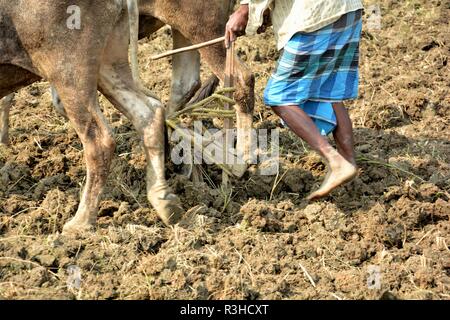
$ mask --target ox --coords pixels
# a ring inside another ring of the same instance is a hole
[[[77,232],[91,229],[96,221],[99,201],[108,173],[115,147],[115,143],[110,129],[99,107],[97,88],[111,101],[114,106],[129,118],[142,138],[144,150],[147,160],[147,197],[165,224],[171,224],[177,222],[184,212],[177,197],[170,191],[164,176],[164,136],[165,114],[161,102],[154,98],[146,96],[135,82],[129,65],[128,50],[130,28],[127,8],[122,0],[78,0],[76,3],[80,10],[82,19],[80,29],[71,29],[67,27],[67,8],[74,2],[61,0],[0,0],[0,99],[20,88],[45,78],[55,87],[65,108],[65,112],[83,145],[87,171],[87,177],[79,206],[75,216],[64,227],[63,232]]]

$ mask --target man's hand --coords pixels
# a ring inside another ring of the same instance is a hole
[[[237,37],[245,34],[245,30],[247,26],[249,14],[249,9],[248,5],[241,5],[238,10],[235,11],[230,17],[226,25],[225,36],[225,44],[226,48],[229,48],[231,42],[235,41]]]

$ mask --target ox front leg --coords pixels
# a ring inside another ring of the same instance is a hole
[[[200,76],[200,56],[198,51],[190,51],[178,54],[177,54],[172,57],[172,77],[171,96],[166,110],[166,114],[169,115],[177,111],[182,107],[189,102],[201,85]],[[191,42],[184,37],[179,31],[173,29],[173,38],[174,48],[179,48],[191,45]]]
[[[9,95],[0,100],[0,144],[5,144],[6,146],[9,142],[9,115],[13,97],[13,93]]]
[[[146,96],[134,85],[128,65],[124,63],[112,65],[102,67],[100,74],[100,88],[103,94],[112,102],[115,107],[129,118],[141,136],[143,142],[143,146],[147,161],[147,195],[150,202],[163,222],[167,225],[171,225],[176,223],[180,220],[184,213],[180,200],[170,189],[165,178],[165,163],[164,152],[165,138],[164,134],[165,122],[165,114],[164,109],[160,101]]]
[[[63,233],[77,233],[89,231],[95,226],[96,222],[99,202],[109,171],[112,158],[115,148],[115,143],[110,129],[98,105],[98,99],[95,85],[89,92],[83,91],[84,95],[78,95],[76,90],[71,91],[61,85],[58,89],[68,117],[79,137],[83,145],[86,165],[86,180],[79,206],[75,216],[70,221],[66,223],[63,229]]]

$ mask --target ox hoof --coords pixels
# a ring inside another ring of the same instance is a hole
[[[181,202],[177,196],[171,193],[165,193],[149,191],[149,200],[155,210],[156,210],[159,217],[163,222],[167,226],[173,225],[179,222],[183,216],[185,212],[181,205]]]
[[[78,234],[91,233],[94,229],[94,225],[90,223],[81,222],[76,220],[77,219],[72,219],[64,225],[62,232],[63,235]]]

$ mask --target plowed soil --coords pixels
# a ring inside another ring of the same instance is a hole
[[[48,83],[41,82],[20,90],[15,97],[11,118],[11,146],[0,146],[0,298],[11,299],[450,299],[450,60],[449,1],[425,0],[402,1],[379,0],[382,12],[382,29],[376,30],[365,24],[361,46],[361,78],[359,99],[348,104],[355,130],[359,177],[320,202],[308,203],[304,198],[323,180],[325,165],[294,134],[279,125],[279,119],[262,104],[262,92],[278,57],[272,32],[238,40],[238,56],[256,72],[255,128],[280,129],[281,155],[278,176],[259,176],[252,167],[241,180],[233,180],[233,194],[226,194],[219,188],[221,172],[216,166],[204,166],[204,182],[197,185],[183,176],[179,167],[168,164],[167,177],[188,213],[184,222],[172,228],[164,228],[146,199],[144,157],[139,139],[130,122],[101,97],[101,105],[115,135],[117,143],[116,155],[101,205],[97,230],[89,236],[73,239],[61,235],[62,226],[76,211],[85,176],[82,146],[72,127],[52,109]],[[142,75],[147,86],[167,102],[170,92],[170,58],[151,63],[150,55],[172,48],[170,29],[164,28],[150,38],[141,41],[139,55]],[[211,75],[208,67],[203,65],[202,78]]]

